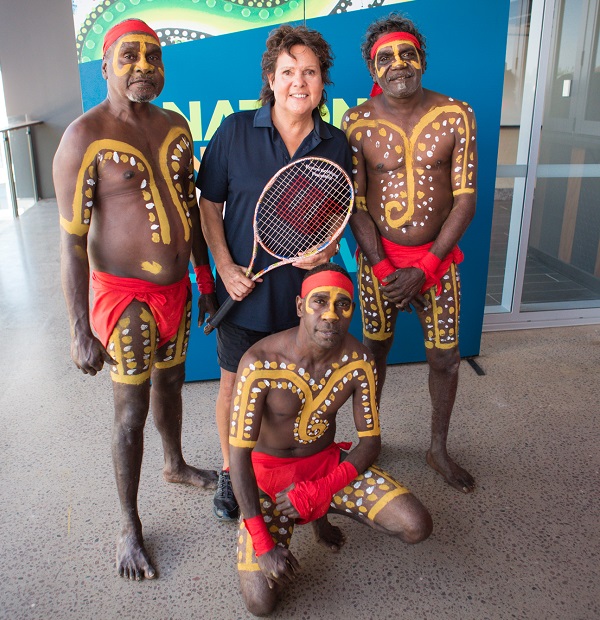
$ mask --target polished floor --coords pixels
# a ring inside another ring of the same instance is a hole
[[[600,325],[484,334],[478,364],[486,372],[481,377],[464,361],[449,443],[453,456],[478,478],[474,495],[464,496],[449,488],[424,462],[429,426],[426,368],[422,363],[390,368],[381,411],[384,446],[379,463],[409,486],[430,509],[435,529],[429,540],[412,548],[339,517],[332,519],[344,528],[349,542],[339,554],[330,554],[313,542],[308,528],[298,528],[291,546],[302,567],[297,581],[284,595],[274,619],[418,619],[480,620],[491,619],[590,620],[600,618],[600,440],[599,409],[600,329]],[[55,202],[43,201],[0,231],[0,315],[4,353],[0,358],[0,616],[1,620],[42,619],[248,619],[239,595],[235,565],[235,527],[214,521],[210,493],[163,482],[160,440],[152,422],[148,423],[139,503],[148,547],[160,575],[157,580],[130,584],[114,575],[114,545],[118,522],[118,507],[110,460],[111,388],[106,372],[96,377],[81,376],[70,361],[68,325],[59,280],[58,221]],[[217,381],[185,384],[184,451],[190,463],[215,468],[219,466],[219,448],[212,418]],[[343,409],[337,437],[353,437],[348,412]]]

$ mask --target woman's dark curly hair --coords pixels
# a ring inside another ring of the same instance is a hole
[[[417,50],[421,59],[422,70],[425,71],[426,67],[425,39],[410,19],[403,17],[400,13],[392,12],[387,16],[374,21],[367,29],[361,48],[362,55],[369,68],[372,62],[370,56],[371,50],[378,39],[385,34],[395,32],[407,32],[415,36],[419,42],[422,50]]]
[[[301,26],[282,25],[271,32],[266,42],[266,50],[263,54],[261,63],[263,83],[259,98],[262,104],[275,103],[274,94],[269,84],[269,77],[275,73],[276,64],[280,54],[284,52],[293,57],[290,49],[296,45],[301,45],[311,49],[318,59],[320,67],[322,81],[325,86],[333,84],[328,73],[333,64],[333,55],[329,45],[318,31]],[[324,90],[318,107],[321,108],[327,100]]]

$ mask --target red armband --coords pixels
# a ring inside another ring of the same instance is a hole
[[[386,258],[372,266],[372,270],[377,279],[381,282],[382,286],[386,286],[386,282],[385,284],[382,280],[396,271],[396,269],[388,258]]]
[[[247,530],[251,537],[255,555],[258,557],[270,551],[275,547],[275,543],[268,530],[262,515],[260,514],[248,519],[244,519],[244,523]]]
[[[215,283],[209,263],[205,265],[199,265],[193,268],[196,276],[196,281],[200,294],[210,294],[215,292]]]
[[[294,489],[288,492],[287,496],[300,515],[300,519],[304,522],[309,522],[320,518],[327,514],[333,495],[346,486],[359,474],[352,462],[344,461],[337,466],[330,474],[318,480],[296,483]]]
[[[417,262],[414,266],[420,269],[424,272],[426,280],[424,288],[428,289],[435,285],[437,288],[437,295],[441,294],[441,281],[437,274],[437,271],[442,261],[441,259],[431,252],[427,252],[424,257]]]

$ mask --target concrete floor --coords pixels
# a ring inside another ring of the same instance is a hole
[[[284,596],[273,618],[330,619],[591,619],[600,617],[599,382],[600,326],[483,334],[479,364],[487,374],[480,376],[464,361],[449,443],[454,458],[475,475],[479,486],[471,497],[453,491],[423,462],[430,429],[425,365],[394,366],[389,372],[381,411],[384,445],[379,463],[406,484],[431,510],[435,526],[430,540],[412,548],[339,517],[332,519],[348,533],[347,546],[336,556],[313,543],[309,528],[298,528],[291,546],[303,569],[298,579]],[[115,576],[114,545],[118,524],[118,509],[110,455],[112,391],[106,372],[94,378],[81,375],[70,362],[68,325],[59,282],[58,227],[55,202],[43,201],[0,232],[0,316],[5,353],[0,359],[0,618],[10,620],[35,618],[84,619],[248,618],[239,595],[235,565],[235,527],[218,523],[211,515],[211,493],[163,482],[160,439],[152,423],[148,424],[139,504],[148,548],[161,575],[154,581],[130,583]],[[218,385],[215,381],[185,385],[184,453],[191,464],[216,468],[221,462],[212,413]],[[352,437],[348,416],[343,416],[338,437]]]

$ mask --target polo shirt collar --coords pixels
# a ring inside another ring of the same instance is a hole
[[[319,108],[315,108],[312,113],[314,124],[314,131],[321,140],[328,139],[332,137],[330,130],[326,122],[322,118],[319,111]],[[254,119],[254,127],[273,127],[271,115],[271,109],[272,105],[269,103],[257,109]]]

